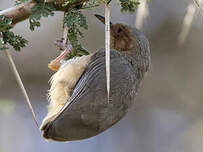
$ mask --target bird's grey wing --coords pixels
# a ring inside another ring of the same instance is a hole
[[[137,88],[139,82],[134,74],[134,70],[130,62],[117,51],[111,50],[111,82],[110,101],[107,100],[106,85],[105,60],[105,50],[101,50],[93,55],[85,71],[77,83],[69,100],[70,104],[65,105],[64,107],[58,115],[53,121],[48,123],[44,128],[44,136],[53,140],[62,141],[67,141],[83,139],[88,138],[94,136],[110,127],[120,120],[126,113],[129,107],[134,101]]]

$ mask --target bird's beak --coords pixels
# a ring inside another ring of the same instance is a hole
[[[101,16],[102,15],[95,14],[95,17],[101,21],[101,22],[105,24],[105,17]],[[110,24],[111,27],[113,25],[111,21]]]

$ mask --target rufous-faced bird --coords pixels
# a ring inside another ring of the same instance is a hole
[[[59,68],[56,68],[57,72],[53,76],[51,80],[51,87],[49,91],[49,95],[50,103],[48,109],[48,113],[41,126],[41,129],[43,133],[43,137],[48,140],[63,141],[69,141],[85,139],[96,135],[106,130],[122,119],[132,106],[135,100],[138,90],[145,75],[150,70],[151,59],[149,43],[145,35],[136,29],[126,25],[120,24],[111,24],[111,40],[110,63],[111,68],[110,75],[110,84],[111,88],[110,93],[110,100],[108,101],[107,97],[106,80],[105,49],[101,49],[87,56],[77,57],[64,62]],[[98,19],[104,23],[105,21],[104,17],[99,15],[95,15]],[[62,60],[67,52],[63,52],[56,60]]]

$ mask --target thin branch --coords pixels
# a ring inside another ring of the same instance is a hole
[[[28,19],[31,13],[31,9],[36,5],[36,2],[32,1],[29,1],[31,2],[24,3],[20,5],[9,8],[2,11],[0,11],[0,15],[4,15],[10,18],[12,18],[12,23],[15,24],[25,20]],[[49,3],[54,3],[54,5],[57,11],[63,11],[68,12],[69,8],[72,7],[76,7],[81,5],[85,2],[89,0],[81,0],[73,3],[69,3],[65,8],[63,5],[65,1],[66,3],[66,0],[56,0],[58,1],[51,2]]]
[[[28,18],[29,18],[31,11],[31,10],[35,5],[37,3],[33,2],[26,2],[28,3],[24,3],[20,5],[9,8],[2,11],[0,11],[0,15],[4,15],[10,18],[12,18],[12,23],[15,24],[24,20]]]
[[[63,37],[64,41],[63,39],[64,44],[67,44],[69,40],[68,39],[67,37],[68,33],[68,28],[65,24],[63,19]],[[64,19],[65,17],[67,13],[68,12],[64,12]]]
[[[35,114],[29,98],[24,86],[21,79],[16,67],[14,62],[8,50],[5,50],[5,53],[9,60],[9,62],[15,77],[18,84],[21,89],[22,92],[25,98],[31,112],[34,120],[38,128],[39,128],[39,126],[37,121],[36,116]]]

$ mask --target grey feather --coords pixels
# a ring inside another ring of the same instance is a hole
[[[94,136],[104,131],[116,123],[123,118],[135,101],[136,94],[144,77],[144,75],[149,69],[151,60],[150,55],[149,44],[147,40],[144,35],[139,32],[140,31],[135,30],[134,33],[136,36],[137,43],[139,44],[138,48],[134,48],[132,57],[127,54],[118,52],[118,51],[111,49],[111,81],[110,100],[108,104],[106,87],[105,52],[104,48],[96,52],[91,58],[90,62],[82,75],[78,81],[75,87],[69,100],[70,104],[65,105],[61,111],[55,118],[55,119],[49,122],[42,128],[43,132],[43,136],[48,139],[59,141],[68,141],[84,139]]]

